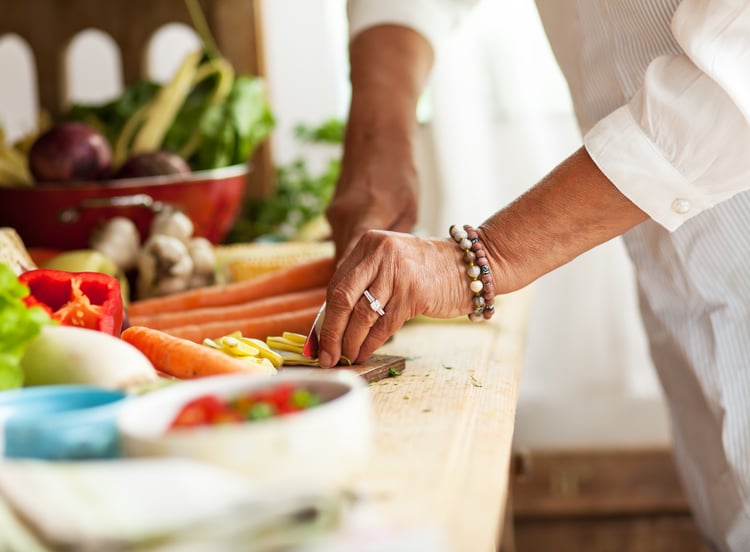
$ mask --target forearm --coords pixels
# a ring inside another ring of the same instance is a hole
[[[349,139],[360,140],[371,136],[374,131],[386,130],[403,135],[411,135],[416,127],[416,106],[430,72],[433,61],[433,51],[426,39],[412,29],[395,25],[380,25],[366,30],[355,37],[350,44],[350,54],[352,97],[347,131]]]
[[[350,44],[352,99],[345,137],[341,172],[333,198],[326,211],[333,233],[338,258],[345,256],[365,231],[372,228],[406,232],[411,231],[416,223],[418,196],[418,182],[413,153],[417,127],[416,106],[429,73],[433,56],[431,47],[422,35],[407,27],[392,25],[380,25],[361,31]]]
[[[594,164],[585,149],[581,148],[556,168],[538,184],[507,207],[498,212],[480,226],[480,235],[491,263],[491,268],[497,276],[493,278],[497,293],[504,293],[518,289],[573,259],[582,253],[621,234],[647,219],[647,215],[621,193]]]

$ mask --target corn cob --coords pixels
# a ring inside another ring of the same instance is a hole
[[[284,242],[271,244],[240,244],[217,247],[217,257],[220,270],[229,281],[239,281],[253,278],[269,272],[321,257],[332,257],[334,253],[334,246],[332,242]]]

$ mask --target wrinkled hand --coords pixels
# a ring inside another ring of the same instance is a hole
[[[408,139],[401,140],[392,135],[369,136],[360,140],[353,138],[348,141],[342,166],[342,172],[332,200],[326,212],[336,247],[336,255],[339,260],[344,258],[368,229],[378,229],[409,233],[414,227],[417,219],[418,199],[418,187],[416,170],[412,160],[412,149]]]
[[[320,336],[320,360],[322,366],[334,366],[342,355],[358,363],[364,361],[408,320],[420,314],[438,318],[449,318],[466,314],[473,308],[461,253],[452,239],[425,239],[399,233],[373,230],[365,233],[336,271],[329,286],[326,315]],[[385,314],[381,316],[373,310],[363,294],[366,289],[381,303]]]

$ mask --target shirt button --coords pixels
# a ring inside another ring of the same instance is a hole
[[[686,214],[690,210],[691,206],[690,201],[685,199],[678,198],[673,201],[671,206],[673,211],[679,214]]]

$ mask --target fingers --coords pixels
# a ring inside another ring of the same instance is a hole
[[[327,313],[320,335],[320,352],[319,359],[322,365],[329,366],[333,365],[338,361],[342,354],[351,360],[361,359],[360,349],[374,328],[378,328],[383,324],[382,319],[390,319],[386,311],[393,287],[391,274],[395,273],[395,267],[384,262],[392,263],[396,255],[389,255],[382,251],[389,248],[383,238],[385,232],[371,231],[364,235],[355,248],[343,259],[330,283],[327,298]],[[386,326],[375,331],[374,335],[384,335],[383,340],[388,337]],[[373,301],[378,300],[374,308],[364,294],[366,290],[370,293]],[[380,315],[378,309],[385,314]]]
[[[465,269],[461,256],[450,239],[433,240],[387,231],[368,231],[343,260],[333,277],[328,289],[326,317],[320,335],[320,363],[325,366],[333,366],[343,355],[356,362],[362,362],[407,320],[421,314],[442,318],[452,317],[471,311],[472,302],[465,280]]]
[[[363,362],[370,355],[363,356],[361,349],[363,344],[371,333],[373,328],[376,324],[382,327],[384,323],[381,319],[386,316],[386,310],[390,297],[390,292],[381,286],[375,281],[364,291],[362,297],[357,301],[351,314],[350,321],[345,330],[342,341],[343,354],[357,362]]]
[[[338,363],[342,353],[342,337],[346,329],[354,319],[354,308],[362,293],[372,280],[371,266],[363,262],[360,250],[354,249],[340,263],[328,288],[326,316],[319,337],[319,361],[322,366],[329,367]],[[376,317],[376,313],[370,312]]]

